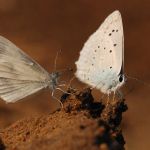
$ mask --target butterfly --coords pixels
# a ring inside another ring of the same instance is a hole
[[[89,85],[94,88],[101,90],[102,93],[106,94],[110,94],[112,92],[116,93],[115,92],[125,83],[124,68],[124,40],[123,29],[122,18],[120,12],[116,10],[108,16],[97,30],[96,32],[92,34],[84,45],[80,53],[79,59],[75,62],[77,69],[75,76],[81,81]]]
[[[50,88],[52,92],[52,96],[56,99],[61,103],[54,95],[55,88],[56,89],[63,91],[62,90],[56,86],[58,86],[58,80],[62,72],[56,72],[49,73],[42,67],[19,48],[11,42],[5,38],[1,36],[0,37],[0,96],[2,99],[8,103],[11,102],[15,102],[40,90],[46,88]]]

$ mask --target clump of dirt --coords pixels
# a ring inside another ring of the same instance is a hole
[[[4,150],[5,148],[4,144],[0,138],[0,150]]]
[[[122,113],[127,110],[127,107],[123,100],[117,101],[110,105],[106,107],[102,102],[95,102],[90,89],[86,89],[81,92],[71,89],[67,91],[72,95],[66,94],[62,95],[61,100],[64,104],[64,108],[56,111],[54,113],[41,116],[31,116],[18,121],[9,127],[3,130],[0,135],[1,139],[0,148],[1,150],[5,149],[10,150],[14,149],[17,150],[50,150],[59,150],[57,149],[66,150],[76,150],[80,149],[85,150],[124,150],[124,146],[125,142],[120,128],[120,125],[122,117]]]

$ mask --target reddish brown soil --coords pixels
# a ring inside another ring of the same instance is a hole
[[[53,150],[57,149],[66,150],[76,150],[80,149],[85,150],[124,150],[124,140],[120,129],[119,129],[122,117],[122,112],[124,112],[127,108],[123,101],[117,101],[113,104],[111,104],[106,108],[102,103],[94,102],[92,101],[94,100],[89,89],[87,89],[82,92],[78,92],[70,91],[76,96],[68,96],[68,94],[64,94],[61,99],[64,103],[64,108],[60,110],[55,111],[54,113],[40,116],[31,116],[22,120],[18,121],[9,127],[1,131],[0,138],[1,136],[1,149],[13,150]]]

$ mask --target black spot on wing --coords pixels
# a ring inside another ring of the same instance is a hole
[[[113,32],[114,34],[115,30],[113,28],[112,33],[107,34],[110,36],[111,36]],[[118,32],[118,30],[115,31]]]

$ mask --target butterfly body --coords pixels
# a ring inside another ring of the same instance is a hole
[[[101,92],[108,94],[111,94],[109,93],[114,92],[121,87],[124,83],[124,78],[123,76],[123,80],[120,81],[119,78],[121,77],[115,74],[116,73],[112,74],[108,73],[106,71],[106,73],[102,75],[100,74],[98,75],[100,76],[92,80],[94,81],[93,84],[89,83],[91,84],[93,88],[101,89]]]
[[[60,73],[58,72],[52,72],[49,76],[49,80],[45,82],[49,83],[48,84],[48,86],[51,90],[52,91],[53,91],[57,88],[58,84],[58,80],[60,76]]]
[[[100,89],[103,93],[107,93],[108,94],[112,92],[114,92],[124,84],[123,63],[124,63],[124,46],[123,27],[122,22],[121,15],[119,11],[114,11],[113,13],[109,15],[95,33],[92,34],[84,45],[80,53],[80,55],[78,61],[76,62],[77,70],[75,74],[78,79],[83,82],[95,88]],[[119,80],[121,76],[122,80]]]

